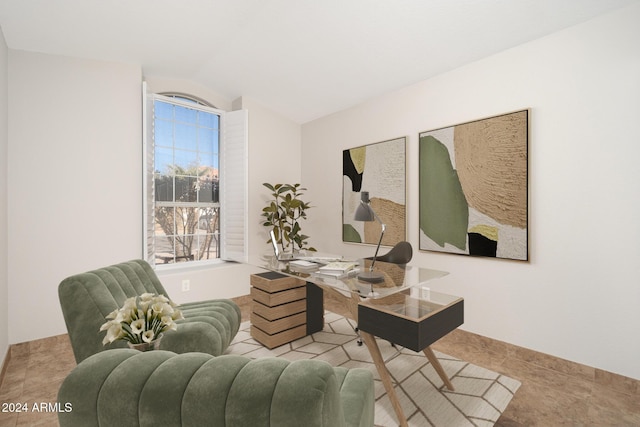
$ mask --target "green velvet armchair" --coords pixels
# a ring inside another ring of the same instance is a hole
[[[154,271],[145,260],[133,260],[122,263],[71,276],[61,282],[58,289],[60,303],[76,361],[79,363],[88,357],[104,350],[127,346],[126,342],[120,340],[106,345],[101,344],[106,332],[99,332],[101,325],[105,323],[105,316],[121,307],[126,299],[148,292],[169,297]],[[232,300],[221,299],[181,304],[180,308],[184,316],[184,320],[179,320],[177,331],[165,331],[159,348],[177,353],[202,352],[217,356],[223,353],[237,333],[240,325],[241,316],[239,307]]]
[[[118,349],[91,356],[78,365],[62,383],[58,396],[59,407],[66,409],[58,414],[61,427],[135,426],[200,427],[207,426],[228,427],[357,427],[374,426],[374,389],[372,372],[365,369],[334,368],[324,361],[314,360],[299,360],[291,362],[285,359],[269,358],[252,360],[243,356],[227,355],[216,357],[201,353],[177,354],[163,350],[143,352],[127,349]]]

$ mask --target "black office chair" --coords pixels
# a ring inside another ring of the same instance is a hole
[[[390,263],[402,265],[409,263],[412,258],[413,251],[410,243],[405,241],[401,241],[394,246],[389,252],[377,258],[377,261],[385,262]]]

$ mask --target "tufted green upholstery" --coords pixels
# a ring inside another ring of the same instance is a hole
[[[78,365],[63,382],[58,395],[60,408],[69,408],[70,412],[59,412],[60,427],[125,426],[172,426],[289,427],[337,427],[344,426],[355,427],[374,426],[374,386],[371,372],[364,369],[333,368],[327,362],[316,360],[300,360],[291,362],[284,359],[270,358],[252,360],[242,356],[230,355],[215,357],[201,353],[177,354],[161,350],[141,353],[131,349],[118,349],[91,356]]]
[[[103,346],[102,341],[106,332],[99,332],[100,326],[106,321],[105,316],[114,310],[120,308],[127,298],[148,292],[168,296],[164,288],[150,265],[144,260],[133,260],[69,277],[60,282],[58,290],[62,310],[76,360],[78,363],[90,356],[103,350],[128,346],[122,340]],[[165,331],[160,347],[177,353],[198,352],[219,355],[224,352],[238,331],[241,317],[239,308],[233,301],[221,299],[183,304],[179,305],[186,319],[178,321],[178,331]]]

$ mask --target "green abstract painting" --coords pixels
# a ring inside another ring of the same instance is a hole
[[[528,109],[517,112],[420,133],[419,138],[419,224],[420,232],[419,249],[444,252],[520,260],[528,260]]]

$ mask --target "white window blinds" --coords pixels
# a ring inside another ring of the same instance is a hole
[[[143,92],[143,176],[143,191],[144,195],[143,208],[143,231],[144,259],[153,266],[155,264],[154,227],[155,223],[154,214],[155,200],[154,196],[155,192],[154,169],[154,100],[153,95],[147,93],[147,83],[143,82],[142,90]]]
[[[220,184],[221,190],[221,259],[231,261],[246,262],[247,256],[247,234],[248,224],[247,217],[248,195],[248,110],[240,110],[226,113],[224,118],[222,135]]]

